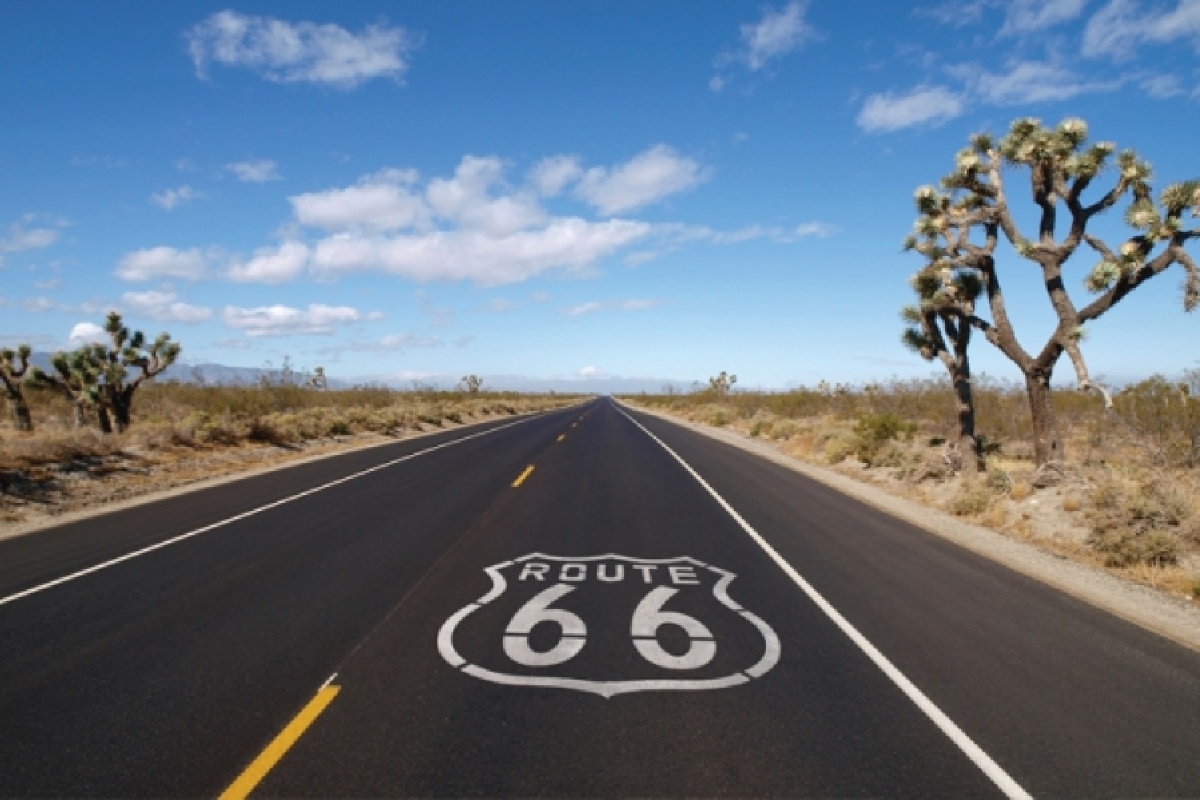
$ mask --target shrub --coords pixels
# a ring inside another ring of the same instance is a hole
[[[903,435],[906,441],[910,441],[917,428],[916,423],[908,422],[891,413],[860,416],[854,428],[855,441],[854,450],[856,456],[868,466],[875,465],[884,444]]]

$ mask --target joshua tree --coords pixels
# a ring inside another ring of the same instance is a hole
[[[153,343],[147,344],[145,335],[140,331],[131,332],[123,323],[119,313],[112,311],[107,316],[104,329],[110,339],[110,345],[95,344],[90,347],[91,356],[99,368],[102,379],[101,403],[112,413],[117,432],[124,432],[130,424],[132,396],[145,380],[152,379],[176,361],[181,352],[181,345],[171,341],[169,333],[161,333]],[[137,368],[140,374],[135,377],[131,375],[132,368]]]
[[[1115,145],[1104,141],[1087,146],[1087,125],[1080,119],[1067,119],[1054,128],[1044,127],[1038,119],[1022,118],[1013,122],[1007,135],[998,140],[986,134],[972,136],[968,147],[957,153],[955,170],[941,180],[941,189],[923,185],[914,194],[920,216],[905,248],[917,250],[930,261],[914,281],[922,301],[948,291],[966,274],[979,283],[987,297],[991,320],[985,320],[973,312],[955,311],[952,317],[970,324],[1017,366],[1023,374],[1033,423],[1035,459],[1039,466],[1062,458],[1063,448],[1051,405],[1050,384],[1052,372],[1064,352],[1071,360],[1080,390],[1097,390],[1111,406],[1108,392],[1092,382],[1080,346],[1084,325],[1103,315],[1132,291],[1177,262],[1185,270],[1184,309],[1191,312],[1200,302],[1200,271],[1183,247],[1200,232],[1184,227],[1183,214],[1200,210],[1200,180],[1171,184],[1162,191],[1156,205],[1150,194],[1150,166],[1131,149],[1115,154]],[[1039,352],[1028,352],[1019,342],[1008,315],[993,254],[1002,234],[1019,256],[1037,268],[1058,322]],[[1022,233],[1011,210],[1001,169],[1006,167],[1028,170],[1032,199],[1039,219],[1037,234],[1031,238]],[[1097,297],[1081,308],[1074,302],[1064,280],[1064,266],[1085,242],[1101,259],[1082,282]],[[1087,231],[1095,217],[1129,196],[1125,220],[1136,232],[1114,248]],[[1116,180],[1107,192],[1088,203],[1082,197],[1103,171],[1115,166]],[[1065,209],[1067,226],[1059,240],[1059,213]]]
[[[965,469],[972,473],[983,468],[983,458],[975,427],[975,410],[972,390],[969,351],[972,329],[970,319],[974,314],[974,304],[983,288],[973,270],[948,270],[944,276],[934,260],[914,277],[912,284],[918,298],[919,305],[904,307],[901,316],[908,325],[902,336],[903,343],[927,360],[940,359],[948,372],[955,392],[959,430],[957,447]],[[956,236],[966,231],[956,231],[950,235]]]
[[[31,371],[27,382],[32,389],[55,389],[64,395],[73,408],[75,428],[84,427],[87,423],[87,411],[95,410],[97,422],[102,431],[111,433],[111,424],[107,411],[101,401],[100,371],[88,346],[69,353],[57,352],[51,358],[52,374],[35,367]]]
[[[15,352],[10,348],[0,349],[0,378],[9,406],[15,428],[19,431],[28,432],[34,430],[30,411],[23,394],[22,380],[29,368],[28,360],[32,352],[30,346],[21,344]]]
[[[481,389],[483,383],[483,379],[474,374],[470,374],[463,377],[459,383],[459,388],[468,393],[478,393]]]
[[[328,383],[324,368],[323,366],[318,366],[314,368],[314,373],[309,381],[309,385],[315,389],[324,390],[328,390]]]
[[[737,380],[736,375],[728,375],[725,371],[721,371],[719,375],[709,378],[709,388],[715,393],[717,397],[722,399],[727,397],[733,385]]]

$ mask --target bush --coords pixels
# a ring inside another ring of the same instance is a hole
[[[856,456],[868,466],[876,465],[883,446],[888,442],[903,436],[906,441],[910,441],[917,428],[916,423],[906,421],[891,413],[874,415],[864,415],[859,418],[854,428],[855,441],[854,446]]]

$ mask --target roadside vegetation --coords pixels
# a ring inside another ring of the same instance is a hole
[[[722,391],[713,385],[686,393],[668,385],[661,394],[627,397],[630,402],[699,423],[732,429],[750,438],[773,442],[785,453],[806,462],[832,468],[943,511],[1077,559],[1104,566],[1146,584],[1200,598],[1200,368],[1169,379],[1159,375],[1112,393],[1111,409],[1091,395],[1073,391],[1053,391],[1051,396],[1065,460],[1038,466],[1026,387],[978,376],[972,380],[978,440],[983,457],[982,469],[970,468],[975,456],[961,448],[957,398],[951,379],[901,380],[857,386],[824,384],[780,393]]]

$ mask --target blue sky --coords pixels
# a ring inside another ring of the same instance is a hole
[[[348,379],[455,379],[464,374],[596,381],[605,376],[689,383],[728,369],[746,386],[768,388],[930,376],[940,371],[900,346],[898,311],[912,296],[906,280],[921,264],[900,247],[913,222],[912,190],[944,176],[973,131],[1003,132],[1014,117],[1085,118],[1094,137],[1137,149],[1155,167],[1155,188],[1200,175],[1193,130],[1200,114],[1200,0],[974,0],[911,5],[823,0],[768,4],[724,0],[448,2],[9,2],[0,5],[0,342],[51,350],[74,346],[114,307],[149,335],[167,329],[184,347],[185,360],[254,367],[283,360]],[[1197,316],[1183,313],[1178,268],[1147,284],[1092,327],[1085,345],[1093,374],[1114,379],[1198,367]],[[1053,322],[1032,266],[1003,251],[1002,275],[1019,336],[1029,350],[1040,349]],[[980,340],[973,353],[976,370],[1013,380],[1016,369]],[[1127,233],[1115,212],[1096,231],[1118,244]],[[1081,257],[1068,281],[1077,294],[1092,263]],[[1055,382],[1072,384],[1064,361]]]

